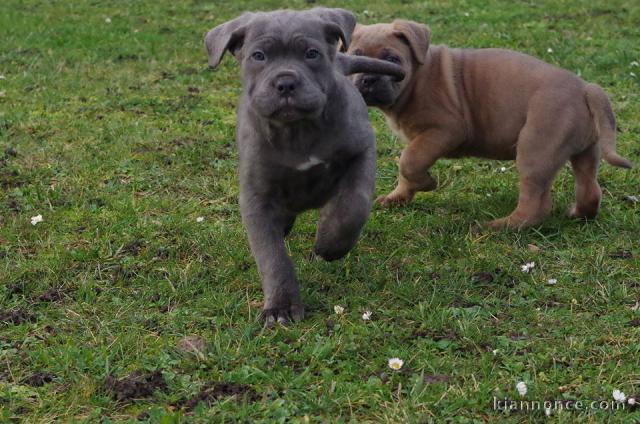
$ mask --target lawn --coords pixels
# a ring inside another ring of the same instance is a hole
[[[441,159],[433,170],[441,186],[405,207],[374,210],[358,245],[344,260],[333,263],[306,260],[313,243],[316,212],[301,216],[287,242],[301,282],[308,317],[289,328],[263,329],[258,319],[263,295],[239,215],[235,115],[240,89],[238,66],[229,55],[217,71],[209,71],[202,41],[205,31],[247,10],[310,7],[311,1],[63,1],[3,0],[0,23],[0,422],[108,422],[146,420],[150,422],[443,422],[546,421],[545,411],[494,411],[495,399],[585,401],[583,410],[552,410],[551,422],[629,422],[640,419],[640,407],[611,408],[614,388],[640,400],[640,202],[640,172],[602,165],[599,178],[604,193],[601,214],[594,222],[572,221],[563,215],[573,199],[573,178],[567,166],[554,181],[554,215],[541,226],[517,232],[475,231],[476,223],[506,215],[516,205],[518,177],[512,162]],[[433,0],[426,2],[356,0],[323,4],[351,8],[363,24],[405,18],[430,24],[433,43],[461,47],[508,47],[532,54],[603,86],[610,96],[619,121],[618,152],[640,164],[640,3],[634,0],[583,1]],[[379,147],[377,194],[385,193],[394,187],[401,142],[392,135],[378,111],[370,111]],[[402,370],[390,370],[388,358],[404,359]],[[608,401],[606,411],[588,408],[590,401]],[[529,392],[521,398],[515,384],[526,383]],[[531,261],[536,265],[526,273],[520,266]],[[42,215],[42,222],[32,225],[30,217]],[[361,318],[367,309],[372,312],[370,322]]]

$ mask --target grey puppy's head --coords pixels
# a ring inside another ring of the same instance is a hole
[[[215,68],[220,62],[226,51],[232,52],[240,64],[243,86],[252,108],[261,116],[270,120],[288,122],[317,117],[322,114],[329,94],[335,84],[334,61],[339,40],[343,49],[347,49],[356,21],[355,16],[347,10],[339,9],[317,8],[305,11],[283,11],[252,13],[248,12],[233,20],[220,25],[209,31],[204,40],[209,57],[209,66]]]

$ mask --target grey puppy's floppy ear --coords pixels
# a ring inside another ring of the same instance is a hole
[[[394,20],[393,23],[394,35],[395,35],[406,41],[410,48],[414,57],[419,64],[423,64],[426,59],[427,52],[430,41],[430,30],[427,26],[416,22],[404,20]]]
[[[329,36],[341,41],[340,51],[346,51],[350,43],[352,33],[353,33],[356,23],[356,18],[354,14],[346,9],[332,8],[314,8],[310,10],[322,19],[327,22],[326,30]]]
[[[208,59],[209,67],[214,68],[219,64],[225,52],[228,50],[232,52],[238,48],[242,43],[249,23],[256,14],[247,12],[237,18],[217,26],[209,31],[204,40],[208,55]]]

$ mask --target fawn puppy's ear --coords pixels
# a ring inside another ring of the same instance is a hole
[[[423,64],[426,59],[427,52],[430,41],[430,30],[427,26],[416,22],[404,20],[394,20],[392,24],[394,30],[394,34],[400,38],[408,44],[416,61],[420,64]]]

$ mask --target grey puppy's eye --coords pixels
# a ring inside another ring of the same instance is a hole
[[[312,48],[313,49],[308,49],[305,53],[305,59],[315,59],[319,57],[320,56],[320,52],[316,49]]]
[[[254,60],[259,61],[264,61],[265,59],[265,54],[261,51],[254,51],[251,56]]]

